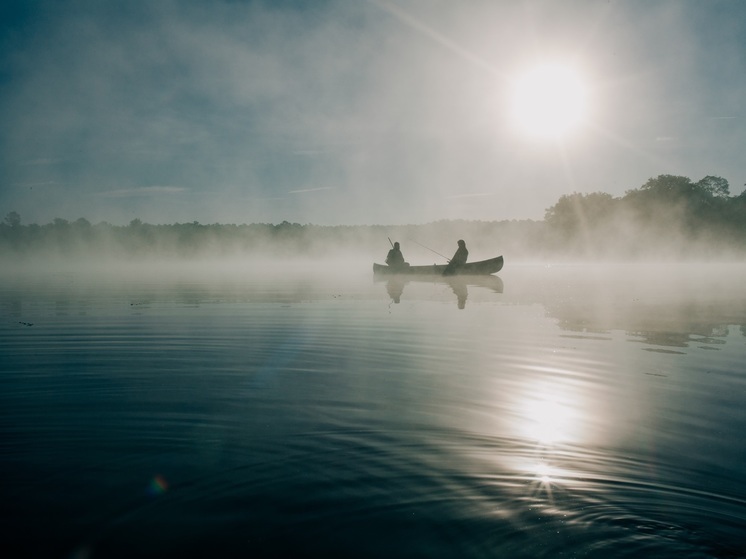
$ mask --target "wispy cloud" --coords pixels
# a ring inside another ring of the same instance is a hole
[[[466,193],[468,194],[451,195],[443,197],[446,199],[456,199],[469,198],[486,197],[490,197],[495,195],[492,193]]]
[[[141,187],[124,189],[120,189],[99,193],[99,195],[106,197],[118,198],[150,196],[169,195],[179,194],[186,191],[187,189],[183,187],[173,186],[149,186],[147,187]]]
[[[61,158],[38,158],[30,160],[22,162],[22,165],[27,166],[36,166],[53,165],[65,161]]]
[[[0,204],[40,220],[66,212],[94,220],[127,221],[135,215],[150,221],[297,220],[318,223],[414,223],[455,217],[474,219],[540,218],[557,197],[585,183],[616,195],[664,171],[695,177],[713,172],[741,185],[743,137],[741,92],[746,79],[740,70],[743,49],[737,27],[712,25],[746,14],[746,3],[725,18],[719,11],[668,3],[642,8],[635,3],[596,3],[589,0],[500,2],[401,2],[394,0],[299,2],[135,2],[125,13],[109,3],[73,2],[29,20],[28,32],[6,35],[8,78],[0,94],[0,118],[8,132],[0,147],[5,181],[16,188],[0,188]],[[517,138],[507,120],[506,80],[530,63],[564,55],[583,66],[594,95],[593,119],[586,129],[560,146]],[[695,135],[683,133],[683,110],[692,122],[711,122]]]
[[[46,186],[58,184],[63,184],[56,181],[42,181],[38,182],[30,182],[16,183],[16,186],[27,187],[42,186]]]
[[[317,187],[319,188],[302,189],[289,191],[288,193],[291,194],[303,193],[330,190],[333,188],[331,187]]]
[[[326,153],[326,151],[321,149],[306,149],[302,150],[295,150],[291,153],[294,155],[303,156],[312,156],[321,155]]]

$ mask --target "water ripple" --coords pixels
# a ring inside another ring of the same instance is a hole
[[[407,284],[400,304],[392,306],[382,285],[242,285],[238,280],[228,287],[203,284],[129,286],[115,292],[65,288],[50,292],[0,290],[4,321],[0,321],[0,447],[4,480],[2,520],[9,529],[9,543],[27,545],[28,556],[177,556],[534,557],[744,557],[743,534],[746,529],[746,488],[741,475],[745,346],[738,321],[716,327],[718,315],[708,314],[705,322],[673,328],[670,318],[659,328],[633,304],[629,316],[594,298],[592,309],[564,283],[555,305],[537,301],[558,289],[553,283],[510,296],[511,282],[505,281],[505,293],[472,293],[464,310],[455,306],[450,287]],[[649,325],[642,332],[625,325]]]

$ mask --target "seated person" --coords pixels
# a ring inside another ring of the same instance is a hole
[[[457,273],[459,269],[465,264],[468,258],[468,252],[464,240],[458,240],[457,244],[459,248],[457,250],[444,271],[442,275],[453,275]]]
[[[386,264],[390,267],[403,267],[409,265],[404,260],[403,254],[400,250],[400,246],[399,242],[395,242],[392,249],[390,249],[387,255],[386,260]]]

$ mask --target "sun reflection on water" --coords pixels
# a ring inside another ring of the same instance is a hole
[[[526,467],[532,477],[531,485],[533,488],[533,498],[546,499],[551,503],[553,502],[553,486],[557,484],[558,479],[557,474],[558,470],[542,460],[541,460]]]
[[[552,390],[547,387],[532,392],[528,398],[522,403],[522,414],[525,421],[522,435],[530,440],[544,445],[563,443],[579,439],[579,413],[580,407],[577,399],[573,400],[567,393],[557,389]]]
[[[536,379],[528,382],[520,397],[515,403],[518,422],[515,427],[518,436],[524,440],[533,451],[520,466],[524,475],[528,477],[532,490],[532,498],[554,503],[554,493],[561,487],[567,489],[570,481],[578,475],[563,467],[568,455],[568,449],[584,443],[585,426],[590,421],[586,395],[582,391],[582,383],[573,382],[571,372],[567,371],[552,370],[553,379]]]
[[[534,471],[536,475],[537,480],[545,484],[551,484],[553,480],[553,476],[555,475],[555,470],[551,466],[544,462],[540,462],[534,465]]]

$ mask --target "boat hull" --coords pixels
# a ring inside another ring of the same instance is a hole
[[[447,268],[447,264],[435,264],[428,266],[419,266],[391,267],[384,265],[373,263],[373,272],[377,275],[443,275]],[[502,269],[504,261],[502,255],[491,259],[475,262],[468,262],[456,271],[454,275],[488,275],[496,273]]]

